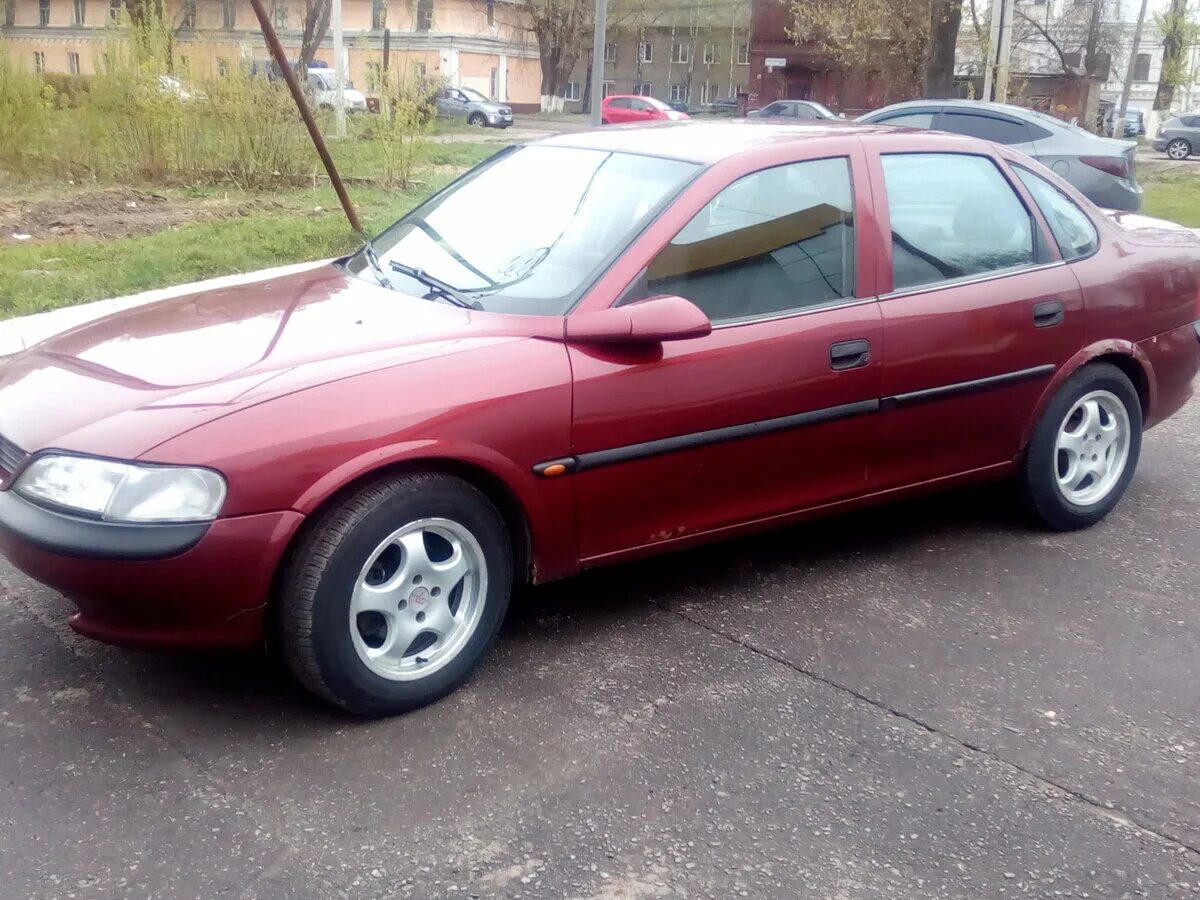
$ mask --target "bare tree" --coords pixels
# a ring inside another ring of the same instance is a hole
[[[299,65],[302,74],[306,72],[313,61],[328,30],[330,20],[331,0],[305,0],[305,13],[300,52]]]
[[[590,0],[527,0],[534,34],[538,42],[541,71],[541,111],[562,111],[566,89],[570,75],[582,52],[582,37],[592,22],[594,9]]]

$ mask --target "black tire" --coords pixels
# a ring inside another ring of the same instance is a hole
[[[513,563],[510,542],[502,517],[486,496],[462,479],[437,473],[413,473],[388,477],[366,485],[325,511],[310,525],[290,553],[281,581],[276,611],[277,642],[289,670],[310,691],[349,712],[366,717],[391,716],[431,703],[459,687],[482,661],[504,618],[511,592]],[[479,622],[459,652],[429,676],[407,681],[390,680],[370,670],[356,651],[348,625],[350,597],[361,571],[376,547],[397,529],[420,518],[447,518],[467,528],[481,547],[487,568],[487,586]]]
[[[1181,160],[1187,159],[1191,154],[1192,150],[1190,143],[1186,139],[1178,138],[1170,141],[1166,146],[1166,154],[1170,159]],[[1177,149],[1173,153],[1172,149],[1173,147]]]
[[[1100,521],[1117,505],[1133,477],[1140,454],[1142,435],[1142,411],[1137,392],[1130,380],[1118,367],[1108,363],[1091,363],[1072,375],[1062,386],[1040,418],[1024,455],[1018,475],[1018,484],[1027,508],[1036,520],[1050,528],[1063,531],[1086,528]],[[1089,505],[1078,505],[1069,501],[1058,488],[1057,477],[1058,455],[1056,443],[1060,429],[1077,402],[1087,394],[1098,390],[1108,391],[1120,400],[1125,408],[1129,423],[1128,456],[1121,475],[1108,493]]]
[[[487,123],[486,117],[481,113],[477,112],[471,114],[468,119],[468,124],[477,127],[486,127]]]

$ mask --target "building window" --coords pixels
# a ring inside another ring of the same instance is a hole
[[[687,102],[688,96],[688,85],[685,83],[674,83],[669,86],[669,99],[673,102]]]
[[[80,60],[78,52],[68,52],[67,56],[68,66],[68,72],[73,75],[77,75],[80,74]]]
[[[223,27],[226,29],[234,29],[236,26],[236,0],[223,0]]]
[[[606,43],[604,51],[604,61],[615,63],[617,60],[617,44],[615,43]]]
[[[1145,53],[1138,53],[1134,64],[1133,81],[1150,81],[1150,74],[1151,54]]]
[[[181,28],[188,30],[195,30],[196,24],[196,0],[183,0],[182,9]],[[84,2],[84,0],[76,0],[76,3]]]
[[[371,27],[376,30],[384,28],[386,24],[386,6],[384,0],[372,0]]]
[[[488,26],[495,26],[495,5],[494,0],[487,0],[486,7],[486,21]]]
[[[719,53],[719,45],[714,42],[705,43],[703,58],[704,64],[716,64],[720,62]]]
[[[426,74],[426,64],[423,62],[417,62],[413,64],[413,71],[416,77],[421,78],[425,78]]]
[[[50,5],[49,0],[39,0],[39,26],[48,26],[50,22]],[[44,54],[36,54],[34,56],[42,55],[44,60]]]
[[[45,73],[45,54],[41,51],[36,51],[33,53],[34,61],[34,70],[38,73]]]
[[[646,41],[639,43],[639,61],[642,63],[653,63],[653,46],[651,42]]]
[[[229,77],[229,67],[228,60],[224,58],[217,58],[217,68],[219,77]]]
[[[285,0],[275,0],[272,10],[272,15],[273,23],[276,28],[286,28],[288,23],[288,9]]]
[[[642,82],[635,85],[634,93],[641,96],[653,96],[653,85],[650,83],[646,83]]]
[[[123,5],[122,0],[109,0],[108,15],[109,22],[118,22],[121,20]]]
[[[677,64],[684,64],[688,63],[690,56],[690,45],[686,43],[672,43],[672,53],[671,62]]]
[[[72,24],[76,26],[81,26],[85,24],[86,16],[86,0],[73,0],[73,5]]]
[[[382,84],[382,64],[378,61],[367,61],[365,69],[366,75],[366,89],[372,91],[378,91]]]
[[[5,27],[13,27],[15,24],[15,0],[5,0],[4,13],[4,23]]]
[[[749,59],[749,43],[742,43],[737,50],[737,64],[742,65],[748,65]]]
[[[719,85],[706,81],[702,87],[701,102],[704,106],[712,103],[720,97],[720,90]]]
[[[581,98],[581,88],[579,82],[569,82],[566,86],[564,100],[570,102],[578,102]]]
[[[602,99],[613,95],[616,91],[615,81],[606,81],[602,82]]]
[[[431,31],[433,24],[433,0],[418,0],[416,16],[416,31]]]

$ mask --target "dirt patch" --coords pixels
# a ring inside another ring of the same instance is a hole
[[[92,190],[80,190],[61,198],[32,201],[0,198],[0,242],[34,241],[67,238],[111,239],[150,234],[189,223],[245,215],[251,204],[224,198],[202,198],[170,197],[148,191],[122,187]]]

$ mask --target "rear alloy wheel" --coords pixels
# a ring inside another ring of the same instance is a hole
[[[468,124],[472,126],[481,127],[485,127],[487,123],[486,117],[482,113],[476,112],[470,115],[468,119]]]
[[[279,642],[290,669],[311,691],[351,712],[369,717],[399,713],[436,700],[461,684],[479,664],[498,629],[508,603],[512,577],[511,550],[502,518],[487,498],[470,484],[449,476],[427,473],[398,476],[366,486],[320,516],[291,554],[278,605]]]
[[[1140,452],[1142,425],[1141,405],[1130,379],[1117,367],[1106,363],[1092,363],[1074,374],[1056,394],[1038,424],[1025,454],[1020,481],[1030,509],[1045,524],[1060,531],[1088,527],[1106,516],[1122,497],[1135,471]]]
[[[1188,141],[1179,137],[1169,142],[1166,148],[1166,153],[1168,157],[1174,160],[1185,160],[1191,155],[1191,147]]]

